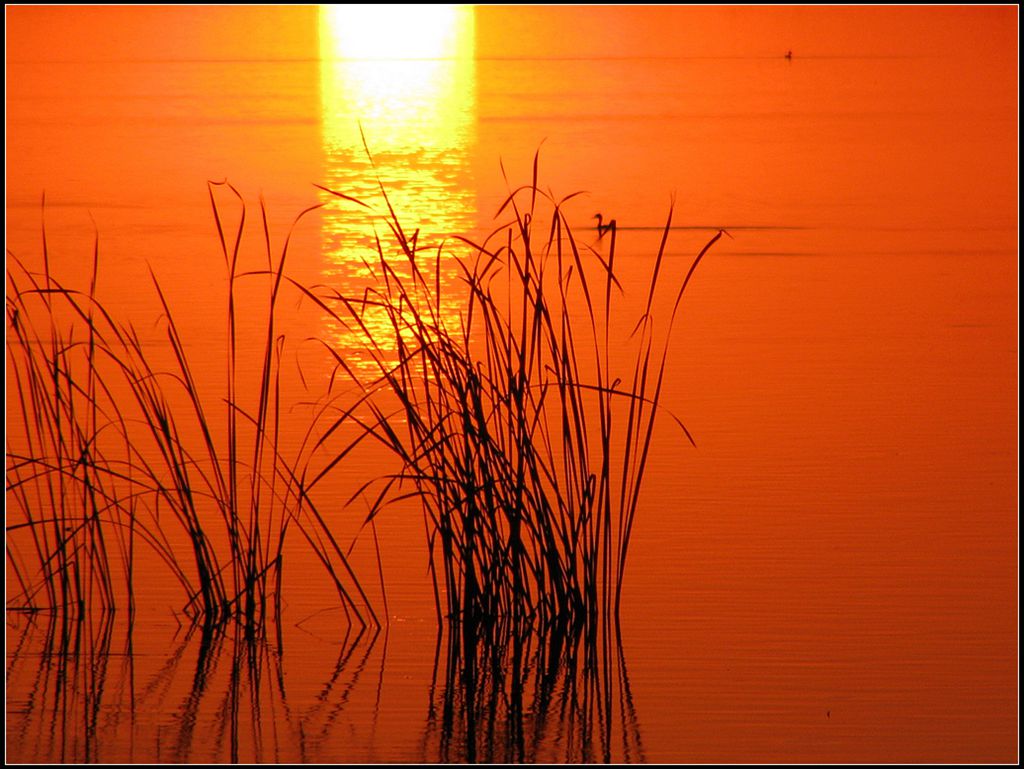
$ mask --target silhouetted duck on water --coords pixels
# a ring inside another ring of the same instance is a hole
[[[788,50],[784,56],[784,58],[790,61],[792,60],[793,56],[792,50]]]
[[[597,223],[596,227],[599,239],[601,238],[607,233],[616,228],[616,220],[612,218],[609,222],[604,223],[602,213],[596,213],[593,218],[597,218]]]

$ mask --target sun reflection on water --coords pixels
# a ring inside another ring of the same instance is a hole
[[[379,189],[382,184],[406,234],[418,231],[417,245],[433,256],[438,245],[454,234],[465,234],[476,225],[475,198],[470,168],[470,153],[475,140],[476,107],[474,13],[470,6],[333,6],[320,8],[320,35],[322,138],[325,157],[325,186],[371,204],[372,213],[324,194],[336,204],[323,216],[322,236],[325,261],[324,274],[330,287],[358,296],[372,279],[363,260],[376,261],[378,234],[388,256],[393,239],[385,219],[388,209]],[[454,264],[442,266],[442,281],[456,278]],[[394,267],[401,263],[394,247]],[[369,319],[371,329],[382,319]],[[351,345],[355,356],[359,345]]]

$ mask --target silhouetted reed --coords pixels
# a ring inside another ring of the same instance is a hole
[[[372,521],[389,500],[419,496],[428,522],[428,545],[438,615],[475,622],[500,618],[537,627],[584,621],[591,624],[617,615],[630,542],[664,380],[669,337],[684,292],[700,260],[722,233],[716,234],[698,254],[685,275],[678,276],[665,309],[658,305],[671,212],[647,287],[647,300],[628,340],[615,339],[616,353],[611,355],[613,328],[624,324],[615,311],[621,287],[616,276],[616,231],[612,224],[606,256],[578,241],[567,220],[566,203],[538,189],[535,162],[533,183],[512,191],[497,215],[509,219],[481,243],[456,238],[454,255],[443,246],[425,249],[402,226],[381,185],[388,238],[378,238],[370,285],[358,294],[334,287],[301,287],[372,356],[376,374],[368,378],[346,365],[342,350],[335,351],[338,367],[363,388],[364,396],[324,430],[328,435],[352,419],[401,460],[401,471],[381,478],[367,520]],[[453,304],[445,292],[455,290],[441,279],[442,262],[458,264],[463,292]],[[657,312],[664,325],[654,333]]]
[[[104,319],[94,300],[99,249],[95,247],[88,293],[68,292],[51,277],[44,239],[44,273],[32,275],[11,255],[7,276],[8,431],[7,436],[7,558],[19,593],[8,591],[7,608],[33,611],[44,608],[80,615],[87,607],[109,609],[115,605],[114,566],[118,562],[126,566],[129,604],[131,600],[130,573],[135,536],[132,495],[124,493],[125,466],[105,453],[110,442],[98,440],[109,419],[100,402],[105,396],[105,384],[97,369],[103,341],[97,327]],[[123,558],[110,558],[108,538],[113,538]]]
[[[204,623],[237,618],[256,633],[279,599],[285,535],[293,525],[309,545],[352,619],[377,623],[376,613],[311,493],[366,438],[381,443],[400,460],[400,470],[360,486],[353,499],[374,488],[367,524],[394,500],[417,496],[428,524],[428,557],[438,616],[475,622],[503,619],[527,626],[607,622],[618,614],[627,558],[664,381],[670,336],[684,292],[699,262],[722,233],[715,235],[663,295],[669,214],[638,318],[621,317],[614,221],[607,226],[604,254],[576,239],[566,212],[571,196],[559,200],[538,188],[536,160],[532,183],[512,191],[496,215],[506,221],[479,244],[463,237],[429,250],[404,229],[381,184],[388,232],[366,264],[371,280],[365,288],[305,286],[286,276],[290,235],[275,259],[264,208],[259,222],[266,267],[243,270],[239,263],[247,209],[232,186],[210,183],[210,198],[227,275],[225,391],[215,396],[194,371],[187,344],[159,282],[153,281],[171,355],[161,359],[133,328],[115,321],[95,298],[100,249],[94,248],[92,278],[85,293],[62,286],[51,273],[44,235],[42,273],[33,273],[12,256],[8,271],[8,362],[18,425],[8,435],[8,561],[18,586],[7,608],[76,614],[135,601],[135,552],[140,543],[154,551],[182,586],[185,614]],[[345,328],[374,366],[369,379],[326,332],[320,340],[340,371],[362,388],[345,402],[334,376],[296,451],[285,457],[281,442],[281,363],[285,341],[276,320],[283,287],[294,287]],[[262,350],[248,399],[240,386],[236,294],[240,281],[264,281]],[[218,196],[227,191],[237,200],[235,224],[228,226]],[[339,448],[331,441],[351,427],[358,437]],[[460,280],[453,286],[441,273],[454,270]],[[341,192],[326,190],[341,199],[369,208]]]
[[[288,252],[288,239],[274,261],[265,212],[261,209],[267,269],[240,272],[239,257],[246,210],[238,195],[237,229],[229,236],[211,183],[210,196],[227,272],[226,394],[210,399],[209,386],[200,382],[171,307],[154,276],[154,285],[171,352],[167,361],[131,327],[113,320],[95,296],[100,249],[94,248],[92,279],[87,293],[65,287],[52,274],[44,235],[42,274],[34,273],[11,255],[7,275],[8,364],[17,420],[7,439],[7,554],[18,590],[8,592],[7,608],[25,611],[55,611],[72,618],[94,610],[112,610],[123,600],[131,612],[135,598],[135,557],[138,544],[148,545],[174,576],[185,593],[183,613],[208,624],[234,617],[258,632],[273,603],[279,601],[283,546],[288,528],[294,524],[313,545],[352,620],[376,622],[374,612],[339,545],[299,480],[306,457],[285,457],[280,447],[282,336],[276,332],[277,303]],[[239,396],[235,293],[241,279],[263,279],[268,286],[262,354],[252,403]]]

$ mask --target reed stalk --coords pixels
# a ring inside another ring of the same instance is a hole
[[[374,518],[389,504],[415,496],[422,504],[437,616],[459,621],[537,624],[607,623],[619,613],[628,555],[665,381],[671,332],[694,271],[723,232],[711,238],[670,290],[671,308],[663,301],[672,213],[668,215],[638,319],[623,318],[614,221],[603,250],[581,242],[569,224],[571,201],[540,190],[535,157],[532,181],[511,191],[495,216],[502,223],[480,244],[463,237],[430,249],[402,225],[382,184],[384,235],[366,262],[371,281],[364,289],[303,285],[287,275],[290,232],[275,255],[263,202],[258,220],[265,265],[245,270],[241,261],[248,214],[240,193],[227,183],[209,183],[211,207],[227,276],[225,390],[219,394],[199,377],[172,304],[154,275],[153,283],[171,359],[162,359],[134,327],[115,321],[96,297],[100,261],[97,241],[87,291],[66,288],[51,274],[44,227],[42,273],[34,273],[12,256],[8,269],[8,378],[17,429],[7,444],[8,562],[16,584],[8,609],[75,613],[135,604],[135,550],[140,543],[154,551],[182,587],[185,615],[208,624],[235,618],[255,634],[280,606],[284,544],[292,528],[306,541],[352,621],[379,624],[377,615],[315,493],[363,441],[377,441],[398,459],[399,470],[361,484],[351,499],[369,494],[368,525],[380,560]],[[347,351],[326,334],[319,341],[337,368],[296,452],[286,457],[281,443],[283,336],[277,316],[284,288],[310,299],[373,362],[371,377],[351,365]],[[237,291],[243,281],[261,281],[266,288],[256,380],[241,382]],[[334,384],[342,378],[355,383],[357,395],[342,403]],[[370,207],[343,193],[322,188],[348,204]],[[356,437],[338,447],[335,439],[352,428]],[[232,222],[221,199],[227,194],[235,207]],[[634,328],[625,341],[614,330]]]
[[[565,210],[572,196],[560,200],[538,188],[535,161],[533,182],[511,192],[497,214],[507,220],[480,244],[459,237],[460,256],[418,245],[418,230],[408,237],[381,184],[388,238],[378,238],[370,285],[357,296],[335,287],[299,287],[372,356],[375,374],[368,378],[344,365],[342,350],[335,351],[339,369],[362,388],[360,401],[324,429],[330,435],[361,408],[363,434],[385,446],[400,460],[401,470],[378,479],[380,489],[366,519],[369,524],[389,501],[417,495],[423,505],[438,616],[477,622],[507,618],[543,626],[573,618],[590,623],[618,616],[627,557],[664,383],[670,332],[693,271],[721,233],[708,242],[674,290],[675,301],[660,334],[654,328],[671,219],[670,211],[649,281],[647,302],[632,335],[631,359],[611,354],[610,328],[622,321],[613,313],[621,286],[615,272],[616,230],[612,225],[607,257],[578,241]],[[455,260],[461,273],[460,311],[453,314],[441,277],[442,260]],[[328,189],[346,202],[352,197]]]
[[[233,618],[258,633],[272,610],[279,611],[283,551],[289,526],[295,525],[309,541],[333,542],[322,561],[353,621],[378,623],[372,605],[301,481],[308,458],[284,456],[281,445],[281,361],[286,340],[276,332],[276,315],[291,235],[274,261],[265,211],[261,207],[266,268],[241,272],[238,261],[246,216],[240,195],[228,185],[240,204],[237,231],[226,237],[213,183],[209,192],[227,269],[227,394],[213,398],[194,370],[189,347],[159,281],[152,279],[171,355],[169,361],[133,327],[115,321],[96,297],[99,249],[94,248],[92,277],[85,293],[62,285],[49,271],[51,262],[44,238],[43,273],[36,274],[11,255],[7,271],[8,375],[17,422],[7,439],[7,557],[17,588],[8,592],[7,609],[54,612],[71,618],[135,603],[136,544],[148,546],[176,578],[185,596],[182,611],[194,620],[212,624]],[[244,402],[239,394],[235,291],[239,281],[259,279],[268,284],[263,344],[253,403]],[[211,404],[225,407],[223,423],[212,415]]]

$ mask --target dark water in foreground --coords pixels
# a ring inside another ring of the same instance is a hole
[[[570,633],[527,634],[460,628],[420,650],[428,666],[429,688],[408,702],[397,703],[395,694],[408,686],[386,632],[356,630],[302,645],[302,658],[279,639],[249,638],[221,631],[180,631],[150,646],[137,634],[125,637],[123,621],[79,628],[62,643],[39,627],[19,628],[19,645],[9,652],[9,685],[24,696],[8,700],[9,755],[32,755],[42,762],[316,762],[360,760],[372,762],[570,762],[643,761],[646,756],[622,648]],[[390,719],[401,718],[400,730]]]
[[[100,292],[117,311],[155,329],[147,264],[160,277],[204,375],[214,382],[223,372],[223,267],[203,182],[228,177],[246,196],[252,226],[261,189],[277,244],[300,209],[325,199],[310,181],[371,197],[374,185],[354,120],[361,118],[380,173],[404,218],[433,233],[485,233],[505,192],[499,157],[513,185],[529,181],[534,152],[541,146],[541,184],[561,194],[586,190],[570,213],[583,240],[601,250],[591,214],[617,217],[625,306],[637,308],[673,192],[676,208],[666,268],[680,274],[717,227],[731,228],[693,281],[671,349],[665,399],[697,441],[694,450],[666,420],[655,438],[624,589],[620,633],[517,635],[508,630],[492,644],[458,632],[438,636],[420,513],[403,506],[377,520],[390,622],[381,631],[350,625],[300,540],[288,546],[282,619],[254,638],[231,626],[205,632],[179,620],[182,600],[154,558],[133,625],[121,613],[64,626],[46,614],[7,613],[7,759],[12,762],[455,762],[459,761],[868,762],[1010,762],[1017,752],[1017,284],[1015,57],[994,44],[970,62],[942,54],[951,27],[988,34],[989,17],[921,22],[906,56],[862,56],[821,29],[818,55],[800,56],[810,43],[765,43],[770,54],[674,58],[646,26],[646,43],[614,36],[601,48],[602,14],[566,8],[535,33],[565,40],[564,14],[580,29],[582,58],[491,48],[510,19],[479,9],[476,18],[477,61],[341,62],[344,47],[325,54],[327,20],[310,11],[278,22],[274,56],[244,54],[264,38],[206,34],[198,16],[178,47],[145,56],[124,41],[163,37],[141,16],[112,55],[100,55],[81,39],[82,23],[47,27],[66,54],[14,44],[8,60],[7,249],[34,265],[41,261],[39,199],[45,188],[51,264],[72,283],[87,274],[94,216],[104,257]],[[372,228],[336,204],[296,228],[291,269],[306,282],[358,281],[353,251],[372,238]],[[328,499],[346,499],[382,462],[371,451],[326,489]],[[362,536],[353,557],[379,602],[373,542]],[[348,543],[360,517],[331,502],[330,513]],[[296,311],[292,338],[328,333]],[[255,238],[244,256],[254,266],[263,258]],[[687,20],[653,25],[682,35]],[[878,37],[901,30],[878,17]],[[15,23],[8,37],[38,42]]]
[[[138,633],[126,638],[123,622],[91,627],[77,627],[68,638],[57,640],[36,624],[24,629],[8,656],[9,686],[23,695],[8,700],[8,751],[11,756],[33,755],[43,762],[161,763],[288,762],[333,763],[356,755],[369,762],[571,762],[644,761],[643,740],[622,648],[572,633],[524,634],[461,628],[421,649],[430,686],[406,702],[395,695],[408,687],[409,672],[389,649],[389,634],[363,630],[303,643],[301,653],[289,652],[281,638],[246,638],[221,631],[182,631],[147,645]]]

